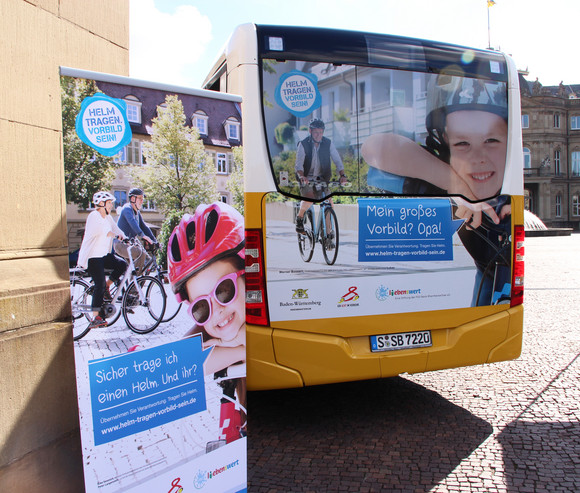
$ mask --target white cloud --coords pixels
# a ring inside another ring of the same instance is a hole
[[[179,85],[186,85],[188,79],[187,74],[202,55],[211,40],[211,23],[208,17],[201,15],[196,7],[188,5],[183,5],[176,8],[174,13],[164,13],[156,8],[153,0],[130,0],[130,76],[136,78]]]

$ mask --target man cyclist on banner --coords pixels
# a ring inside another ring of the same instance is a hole
[[[333,161],[340,176],[340,182],[342,186],[347,182],[347,178],[344,172],[344,167],[340,155],[331,140],[323,136],[325,128],[324,122],[319,119],[314,119],[310,122],[309,129],[310,136],[306,138],[298,143],[295,165],[295,171],[300,182],[301,196],[311,198],[320,198],[315,196],[314,190],[310,182],[316,179],[326,182],[330,181],[332,172],[331,165],[331,160]],[[296,231],[299,233],[304,233],[303,219],[305,213],[312,204],[312,202],[302,200],[296,220]]]
[[[140,212],[144,201],[144,192],[139,188],[132,188],[129,192],[129,202],[122,207],[117,224],[117,225],[130,240],[136,237],[140,238],[150,245],[156,244],[155,238],[152,232],[143,219]],[[140,253],[139,257],[133,259],[138,273],[140,273],[146,261],[147,257],[144,250],[140,248]],[[117,253],[128,259],[128,253],[126,245],[117,242],[115,246]]]

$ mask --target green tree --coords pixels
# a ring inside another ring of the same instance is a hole
[[[95,82],[83,79],[78,79],[70,77],[61,77],[61,84],[63,140],[66,201],[85,207],[89,205],[94,193],[100,190],[109,190],[115,175],[115,164],[113,158],[104,156],[100,154],[80,140],[75,129],[75,121],[80,110],[82,101],[86,98],[95,94],[98,90]]]
[[[168,213],[164,221],[157,239],[159,241],[160,247],[157,253],[157,262],[163,269],[167,269],[167,248],[169,239],[174,229],[179,223],[186,211],[180,210],[175,210]]]
[[[275,138],[277,143],[282,144],[291,144],[294,140],[294,128],[287,122],[283,122],[275,127]]]
[[[239,146],[233,149],[233,169],[226,185],[226,187],[232,195],[233,206],[244,216],[244,176],[243,153],[243,148]]]
[[[197,129],[185,125],[186,119],[181,101],[174,95],[167,95],[164,106],[158,107],[158,116],[152,120],[152,128],[151,141],[143,144],[143,151],[147,164],[143,167],[134,167],[131,173],[134,180],[155,203],[158,208],[166,215],[175,210],[193,213],[200,203],[211,203],[219,199],[215,176],[215,169],[211,163],[206,163],[206,153]]]

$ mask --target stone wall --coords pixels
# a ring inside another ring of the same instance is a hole
[[[0,2],[0,147],[1,196],[0,245],[0,437],[0,491],[78,492],[83,490],[81,450],[79,440],[73,350],[69,324],[66,320],[69,312],[67,238],[62,147],[59,65],[128,76],[129,56],[129,0],[7,0]]]

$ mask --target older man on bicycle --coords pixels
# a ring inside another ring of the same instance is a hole
[[[295,164],[295,169],[297,176],[300,181],[301,196],[316,199],[321,198],[315,196],[315,192],[313,188],[309,183],[316,179],[319,179],[325,182],[329,182],[332,174],[331,161],[335,164],[341,184],[345,184],[347,180],[341,158],[337,150],[331,140],[323,136],[325,128],[324,121],[317,119],[310,121],[309,130],[309,136],[298,143]],[[296,230],[299,234],[304,232],[303,218],[305,213],[312,204],[312,202],[302,201],[300,207],[296,220]]]
[[[144,201],[144,193],[142,189],[138,188],[132,188],[129,192],[129,202],[123,206],[118,220],[117,225],[129,239],[140,238],[152,246],[156,243],[155,237],[152,232],[143,219],[140,212]],[[144,248],[140,248],[140,255],[133,259],[137,272],[141,272],[147,258]],[[122,256],[128,259],[128,252],[125,244],[115,243],[115,251]]]

